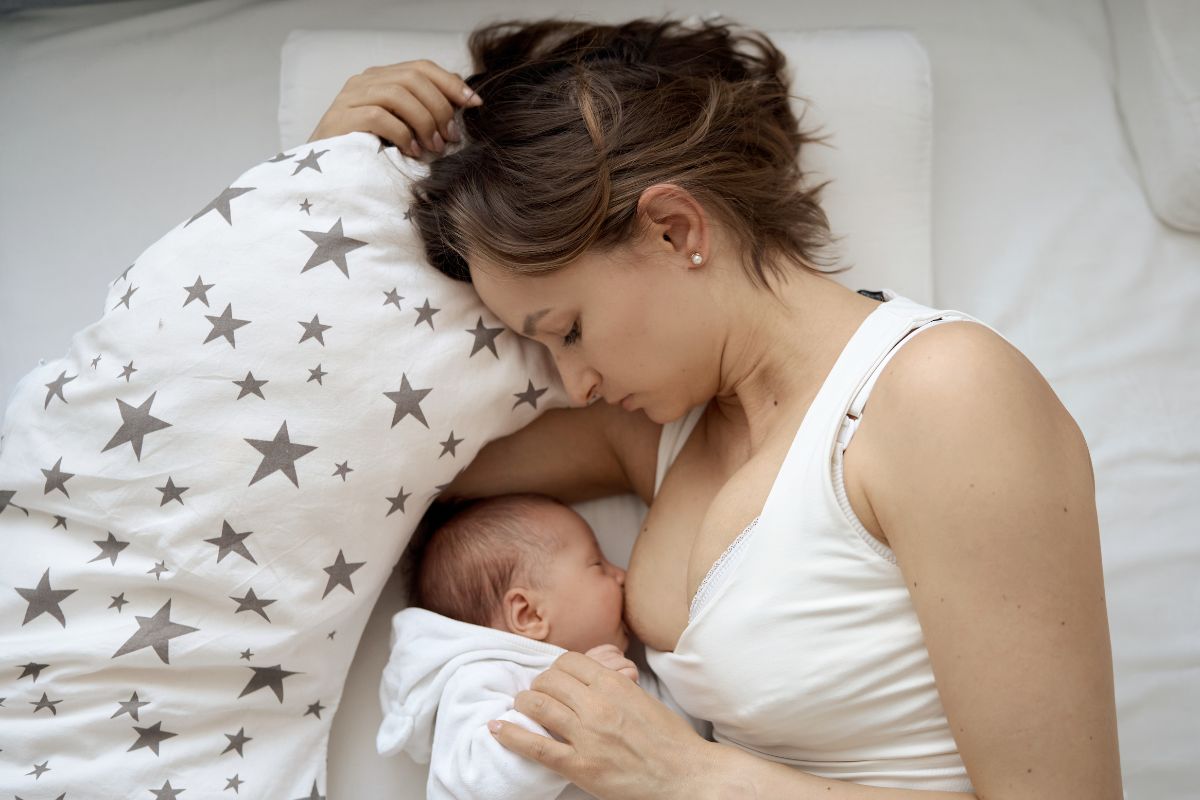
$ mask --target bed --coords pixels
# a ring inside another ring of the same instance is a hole
[[[934,304],[967,311],[1002,331],[1041,370],[1082,427],[1095,467],[1126,797],[1138,799],[1191,797],[1200,781],[1200,537],[1196,537],[1200,470],[1200,235],[1162,222],[1146,189],[1147,155],[1139,155],[1121,102],[1112,10],[1099,0],[966,4],[940,0],[819,2],[815,0],[747,0],[737,5],[737,20],[764,29],[882,27],[912,30],[928,51],[933,79],[932,263]],[[568,13],[612,19],[671,10],[686,14],[712,11],[708,3],[679,2],[670,7],[615,0],[597,14],[584,3],[455,1],[409,2],[290,0],[257,3],[240,0],[160,3],[136,1],[0,16],[0,187],[0,386],[5,394],[40,360],[58,356],[73,332],[96,318],[107,283],[150,242],[215,192],[214,175],[231,176],[292,142],[279,140],[280,50],[293,29],[467,30],[483,19]],[[395,599],[377,605],[364,631],[329,737],[328,797],[423,798],[424,769],[402,758],[382,759],[374,754],[378,686]],[[629,502],[584,509],[597,526],[636,526],[640,508]],[[30,766],[4,762],[5,776]]]

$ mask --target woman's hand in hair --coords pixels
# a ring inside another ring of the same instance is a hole
[[[393,144],[409,155],[420,157],[424,151],[441,153],[448,142],[459,141],[460,133],[454,119],[457,108],[480,105],[483,101],[460,77],[427,60],[419,60],[378,67],[372,67],[349,79],[319,122],[309,141],[326,138],[357,131],[372,133]]]
[[[558,739],[546,737],[509,722],[489,722],[489,729],[504,748],[548,767],[601,800],[664,800],[699,796],[695,784],[704,773],[710,746],[684,719],[630,680],[580,652],[566,652],[534,680],[530,690],[517,693],[514,708],[543,726]]]

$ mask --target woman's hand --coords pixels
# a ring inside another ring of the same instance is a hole
[[[593,795],[604,800],[662,800],[675,797],[691,797],[699,794],[690,782],[703,774],[708,743],[684,720],[621,674],[609,669],[584,654],[567,651],[533,681],[531,689],[517,694],[514,708],[545,727],[559,740],[551,739],[506,722],[488,723],[499,742],[507,749],[538,762],[560,774]]]
[[[424,150],[437,153],[443,152],[447,142],[457,142],[462,138],[453,117],[457,108],[480,105],[483,101],[460,77],[427,60],[418,60],[380,67],[372,67],[350,78],[319,122],[309,141],[360,131],[372,133],[392,143],[408,154],[418,158]]]
[[[585,654],[602,665],[627,677],[634,682],[638,683],[638,673],[636,664],[627,658],[619,647],[613,644],[603,644],[588,650]]]

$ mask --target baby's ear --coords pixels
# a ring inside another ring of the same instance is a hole
[[[523,587],[514,587],[507,590],[501,602],[503,621],[510,632],[540,641],[545,640],[549,634],[549,623],[540,606],[540,598],[537,592]]]

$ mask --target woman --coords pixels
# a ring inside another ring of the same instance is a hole
[[[483,301],[508,327],[548,347],[578,410],[549,411],[526,429],[488,446],[446,492],[455,497],[538,490],[568,501],[634,491],[650,505],[626,577],[627,624],[647,648],[648,661],[685,711],[713,722],[713,743],[629,681],[571,652],[516,698],[516,707],[557,735],[554,741],[504,723],[495,733],[504,746],[551,767],[599,798],[1121,797],[1110,651],[1090,457],[1078,427],[1038,371],[1000,336],[965,315],[931,309],[903,298],[851,292],[822,275],[830,238],[816,189],[801,189],[798,149],[809,141],[790,111],[781,55],[765,38],[721,25],[639,21],[615,27],[555,22],[491,26],[471,37],[477,73],[465,82],[426,61],[373,69],[349,81],[314,133],[314,139],[365,129],[415,155],[445,152],[415,191],[414,216],[435,267],[473,283]]]

